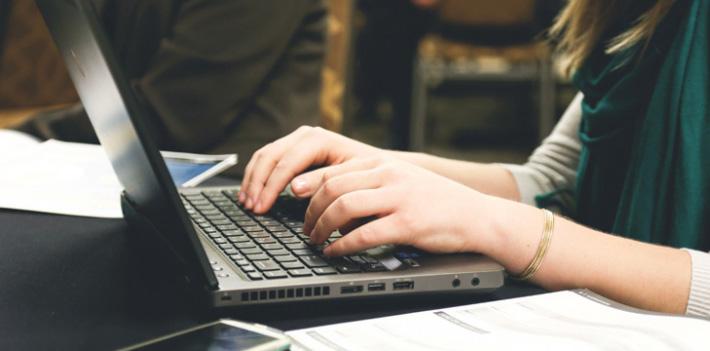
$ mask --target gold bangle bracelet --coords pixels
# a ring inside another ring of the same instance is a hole
[[[530,280],[539,269],[546,254],[549,248],[554,230],[555,221],[555,217],[553,213],[547,209],[543,209],[544,217],[544,226],[540,242],[534,257],[526,269],[514,278],[520,280]]]

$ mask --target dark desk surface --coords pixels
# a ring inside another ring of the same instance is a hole
[[[344,301],[255,307],[213,312],[202,311],[170,280],[151,270],[151,263],[142,262],[128,246],[127,238],[128,229],[122,220],[103,220],[38,214],[0,210],[0,350],[32,349],[110,349],[128,345],[221,317],[225,317],[262,323],[286,330],[436,308],[541,293],[539,288],[513,283],[493,293],[462,296],[436,296],[389,299]]]

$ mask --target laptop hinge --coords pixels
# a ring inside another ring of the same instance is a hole
[[[124,191],[121,195],[121,206],[125,221],[132,227],[138,230],[131,230],[131,241],[146,254],[153,256],[158,256],[172,272],[174,277],[182,277],[187,284],[196,287],[200,286],[202,290],[207,290],[209,291],[218,290],[218,284],[216,280],[212,281],[203,276],[193,276],[199,272],[192,274],[187,273],[192,271],[183,258],[177,252],[170,243],[168,239],[160,231],[137,207],[128,197]]]

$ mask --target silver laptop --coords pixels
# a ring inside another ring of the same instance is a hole
[[[311,246],[302,231],[302,218],[308,203],[283,195],[269,214],[260,217],[243,209],[235,199],[236,187],[176,189],[154,142],[142,109],[115,59],[92,2],[81,0],[37,0],[38,5],[61,53],[92,124],[124,189],[121,201],[125,219],[132,228],[137,246],[163,259],[197,291],[205,291],[212,306],[226,306],[424,293],[464,293],[489,291],[502,286],[504,278],[503,267],[488,258],[473,254],[433,255],[408,247],[380,247],[360,254],[336,258],[323,257],[319,247]],[[337,240],[340,235],[336,232],[330,240]]]

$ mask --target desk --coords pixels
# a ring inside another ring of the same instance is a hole
[[[188,297],[168,279],[151,271],[151,264],[141,263],[128,246],[128,228],[122,221],[59,216],[0,210],[0,350],[35,349],[85,349],[100,350],[121,347],[221,317],[226,317],[262,323],[286,330],[470,303],[541,293],[539,288],[513,283],[493,293],[470,296],[420,297],[391,299],[339,301],[290,305],[254,307],[212,312],[198,310]]]

